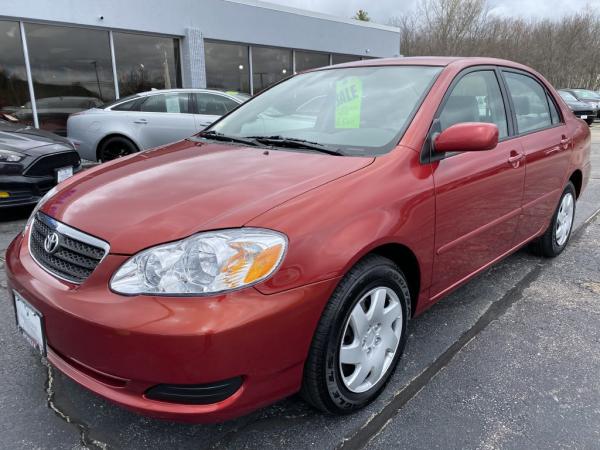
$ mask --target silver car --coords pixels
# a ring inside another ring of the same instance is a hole
[[[67,124],[67,136],[73,143],[83,159],[95,161],[108,161],[128,154],[173,142],[190,136],[200,131],[222,116],[238,106],[249,98],[246,94],[200,89],[172,89],[149,91],[120,99],[110,104],[73,114],[69,118]]]

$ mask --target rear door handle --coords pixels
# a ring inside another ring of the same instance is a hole
[[[139,124],[146,124],[148,123],[147,119],[138,119],[134,121],[134,123]]]
[[[567,150],[569,146],[571,143],[571,139],[566,137],[567,136],[563,136],[560,142],[560,144],[563,150]]]

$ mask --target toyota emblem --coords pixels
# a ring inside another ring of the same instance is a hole
[[[59,245],[59,236],[57,233],[53,232],[46,237],[44,241],[44,248],[47,253],[53,254],[57,249]]]

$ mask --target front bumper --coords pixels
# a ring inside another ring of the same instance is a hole
[[[36,204],[46,192],[56,185],[55,177],[51,176],[29,177],[18,175],[3,175],[0,185],[0,191],[4,192],[8,192],[8,197],[4,198],[0,197],[0,208],[7,207],[31,205]]]
[[[120,255],[108,255],[82,285],[74,285],[60,280],[45,272],[29,255],[27,240],[20,236],[10,244],[6,258],[9,291],[16,290],[44,316],[49,361],[72,379],[96,393],[133,411],[160,418],[194,422],[211,422],[227,420],[247,413],[298,391],[301,385],[303,366],[320,315],[338,280],[334,279],[271,295],[264,295],[252,288],[213,297],[185,298],[143,296],[126,297],[111,292],[108,287],[110,276],[128,257]],[[159,384],[189,385],[208,384],[238,377],[243,379],[241,387],[229,397],[216,403],[200,405],[173,403],[149,399],[146,395],[147,390]]]

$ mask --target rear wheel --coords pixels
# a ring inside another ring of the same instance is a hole
[[[406,326],[409,313],[410,295],[407,282],[401,270],[389,259],[376,255],[370,255],[361,261],[345,276],[328,302],[315,333],[304,371],[302,394],[306,401],[325,412],[340,414],[346,414],[363,407],[376,398],[388,382],[402,353],[406,338]]]
[[[110,138],[109,138],[102,142],[98,149],[97,155],[99,161],[104,162],[108,161],[128,155],[139,151],[136,145],[130,140],[121,136],[115,136]]]
[[[545,257],[553,257],[557,256],[563,251],[567,244],[571,235],[574,219],[576,207],[576,191],[572,182],[569,182],[565,188],[551,222],[545,233],[533,243],[533,248],[536,253]]]

